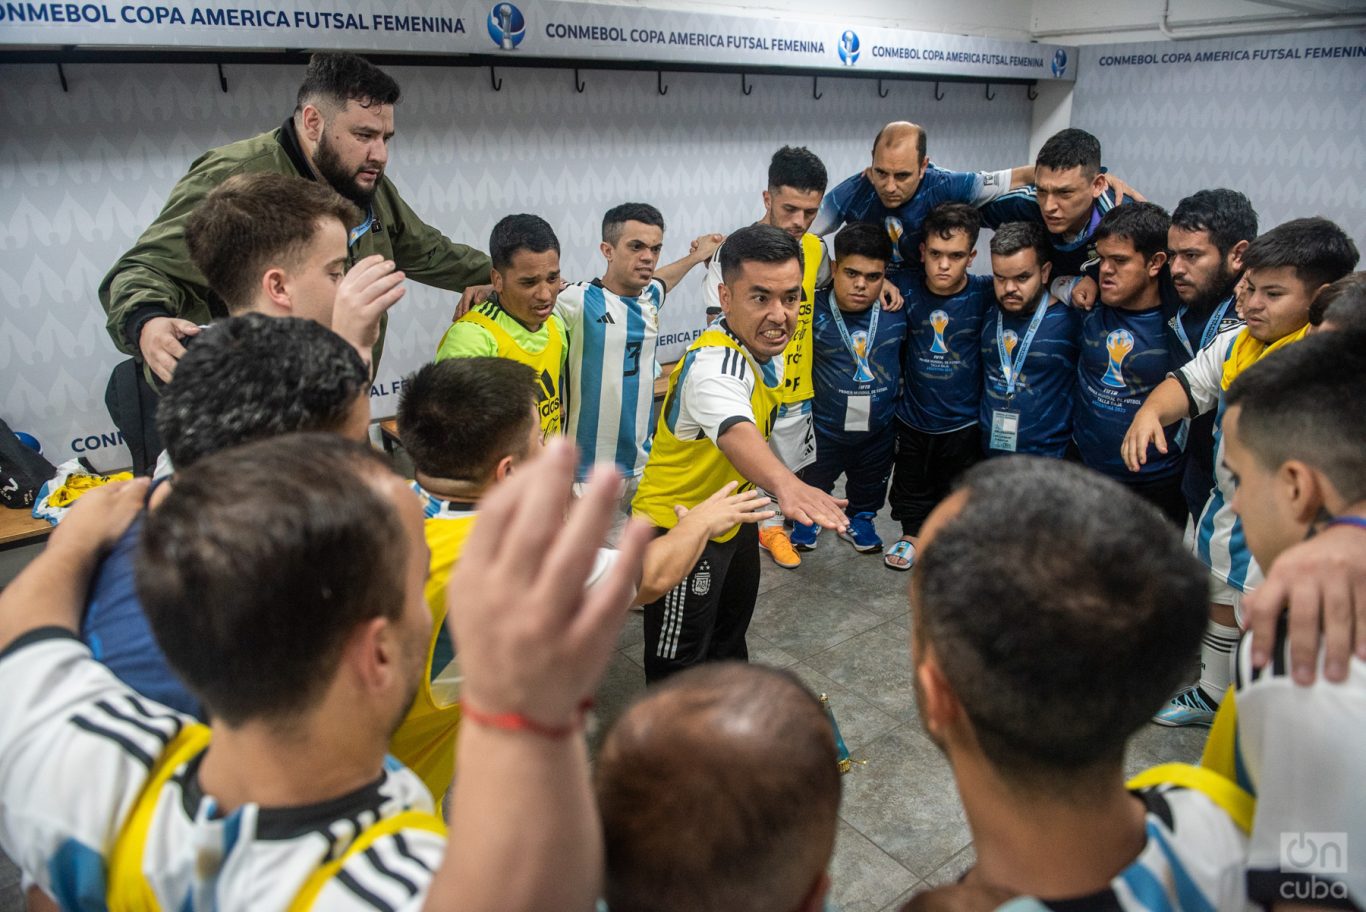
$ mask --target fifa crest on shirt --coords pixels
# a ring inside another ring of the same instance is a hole
[[[1119,329],[1111,332],[1106,338],[1106,348],[1109,359],[1107,369],[1100,381],[1107,386],[1121,389],[1126,386],[1122,372],[1122,365],[1125,358],[1133,349],[1135,342],[1133,334],[1126,329]]]
[[[944,334],[950,322],[948,314],[942,310],[934,310],[929,316],[929,321],[935,335],[930,348],[930,352],[947,355],[948,351],[944,339]]]
[[[904,262],[900,252],[900,241],[904,234],[904,227],[900,219],[894,216],[886,216],[884,220],[884,226],[892,245],[892,264],[899,264]]]
[[[693,575],[691,586],[692,593],[697,596],[701,597],[707,595],[710,589],[711,577],[709,570],[701,570]]]

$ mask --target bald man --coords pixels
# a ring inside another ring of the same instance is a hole
[[[961,172],[947,170],[928,163],[927,138],[923,126],[901,121],[886,124],[878,133],[873,144],[871,164],[861,172],[850,177],[826,194],[809,232],[824,237],[849,222],[868,222],[884,225],[893,246],[893,259],[888,265],[888,277],[903,292],[922,271],[920,246],[923,238],[922,222],[931,210],[942,203],[957,202],[979,207],[987,204],[1013,189],[1033,183],[1034,169],[1032,165],[996,171]]]
[[[826,872],[834,847],[840,791],[833,732],[816,698],[789,672],[739,663],[717,663],[688,669],[653,689],[622,716],[604,741],[594,777],[607,848],[604,897],[611,912],[719,912],[741,908],[751,912],[820,912],[831,882]]]

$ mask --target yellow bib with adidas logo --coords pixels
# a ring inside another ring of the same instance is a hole
[[[633,512],[661,528],[669,529],[677,524],[675,504],[691,509],[730,481],[738,482],[740,492],[753,488],[712,441],[704,435],[691,439],[680,439],[674,432],[680,412],[681,387],[697,351],[711,347],[729,348],[745,358],[754,381],[750,402],[758,430],[765,439],[769,437],[783,393],[782,384],[771,388],[764,384],[762,369],[749,352],[723,330],[714,327],[705,331],[690,347],[671,373],[647,465],[632,505]],[[738,525],[712,540],[718,542],[729,541],[739,529]]]
[[[814,397],[813,375],[812,329],[816,283],[825,252],[821,238],[808,233],[802,237],[803,264],[802,299],[799,306],[796,328],[784,351],[784,378],[782,401],[784,405],[798,404]]]
[[[563,326],[558,317],[550,316],[542,327],[542,331],[548,333],[546,344],[540,352],[529,352],[500,324],[498,316],[506,314],[497,303],[489,301],[471,308],[460,320],[473,323],[487,330],[496,341],[498,356],[529,365],[535,372],[538,380],[539,396],[537,405],[543,434],[546,438],[561,433],[563,428],[563,395],[564,365],[567,352],[567,341]]]

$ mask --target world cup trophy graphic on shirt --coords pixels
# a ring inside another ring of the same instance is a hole
[[[1019,340],[1018,334],[1013,330],[1007,330],[1003,333],[1002,341],[1007,357],[1007,363],[1003,364],[1002,368],[1007,382],[1011,382],[1013,370],[1013,353],[1018,344]]]
[[[947,355],[948,351],[944,339],[944,333],[948,326],[950,321],[948,314],[942,310],[935,310],[929,314],[929,321],[934,331],[934,338],[930,348],[930,352]]]
[[[900,241],[904,233],[904,228],[900,220],[893,216],[887,216],[884,220],[884,225],[892,245],[892,262],[888,265],[893,267],[905,264],[900,252]]]
[[[852,333],[850,337],[857,364],[853,380],[857,382],[872,382],[875,378],[871,371],[869,363],[869,340],[867,331],[859,330]]]
[[[1109,361],[1107,369],[1101,382],[1110,387],[1121,389],[1126,387],[1122,372],[1122,364],[1124,359],[1133,349],[1135,341],[1132,333],[1124,329],[1119,329],[1111,332],[1106,338],[1106,345]]]

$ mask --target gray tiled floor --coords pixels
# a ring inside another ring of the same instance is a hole
[[[833,904],[839,912],[878,912],[895,909],[919,889],[954,881],[975,859],[949,766],[922,730],[915,708],[909,659],[908,574],[886,570],[877,555],[860,555],[828,533],[797,570],[781,570],[764,555],[760,594],[749,639],[752,660],[791,669],[814,690],[828,694],[852,756],[864,761],[843,778],[844,792],[835,856],[832,862]],[[630,615],[598,696],[599,730],[592,735],[593,744],[630,701],[643,692],[641,615]],[[1163,729],[1150,724],[1133,740],[1128,761],[1130,772],[1167,760],[1195,760],[1204,741],[1205,729]],[[22,909],[14,867],[0,855],[0,912],[17,912]],[[888,542],[898,535],[892,523],[880,516],[879,531]]]

